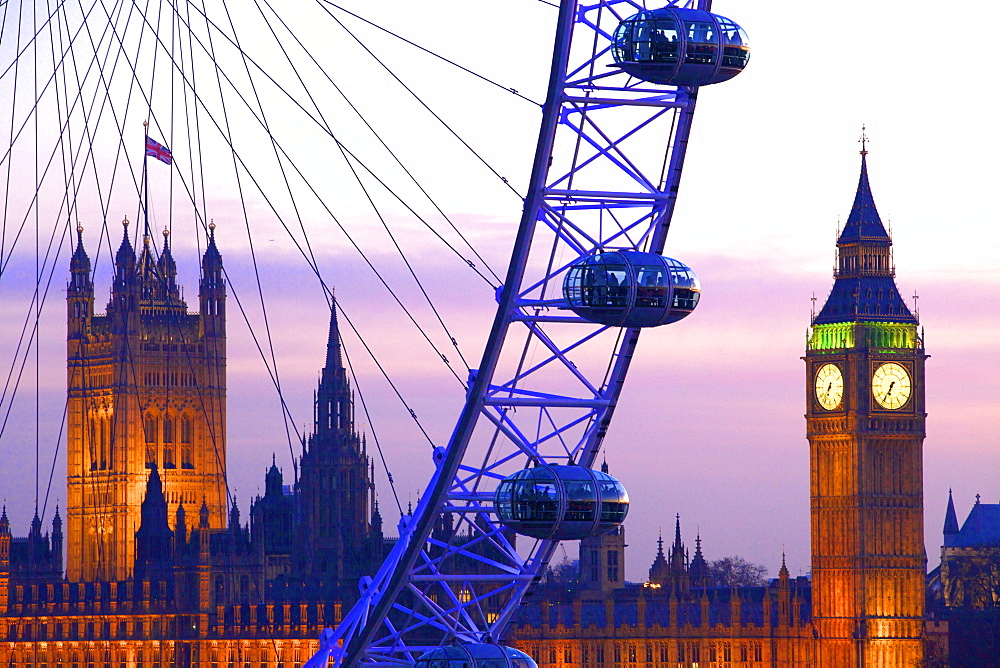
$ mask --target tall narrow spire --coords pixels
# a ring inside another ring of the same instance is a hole
[[[337,311],[336,297],[334,291],[331,302],[331,312],[325,366],[330,369],[339,369],[343,367],[342,360],[342,352]]]
[[[129,239],[128,232],[129,221],[126,217],[123,221],[123,238],[119,248],[116,254],[116,262],[119,272],[129,267],[129,265],[134,265],[135,259],[135,253]]]
[[[78,224],[76,229],[78,237],[77,241],[77,245],[71,260],[71,273],[74,278],[78,275],[86,275],[89,281],[90,266],[91,268],[89,257],[86,252],[84,247],[82,234],[84,227]],[[73,287],[78,287],[74,282]]]
[[[945,520],[943,530],[945,547],[950,547],[953,543],[955,538],[960,531],[959,527],[951,489],[949,489],[949,494]]]
[[[862,145],[861,156],[861,171],[858,185],[853,205],[847,221],[838,240],[838,244],[857,243],[863,240],[890,243],[890,238],[881,220],[874,201],[869,181],[867,165],[867,138],[863,130],[861,141]]]
[[[916,320],[899,293],[894,281],[895,272],[892,257],[892,241],[881,220],[872,195],[867,166],[867,136],[862,136],[861,167],[858,185],[851,211],[837,242],[837,267],[833,289],[820,312],[813,320],[813,325],[865,321],[872,321],[915,324]]]

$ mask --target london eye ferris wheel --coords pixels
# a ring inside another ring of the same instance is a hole
[[[611,531],[624,520],[629,499],[621,484],[605,472],[591,471],[612,417],[642,328],[675,322],[694,311],[701,293],[697,277],[685,264],[662,255],[678,192],[699,86],[727,81],[745,68],[750,53],[745,33],[735,22],[710,12],[710,2],[648,10],[632,0],[560,2],[549,86],[528,190],[506,280],[496,295],[498,306],[490,338],[478,369],[470,372],[466,401],[448,445],[434,450],[435,472],[415,512],[400,523],[400,541],[374,577],[363,581],[361,599],[335,631],[326,632],[315,666],[332,654],[338,664],[494,665],[529,666],[530,659],[515,650],[494,645],[541,574],[559,540],[578,539]],[[440,517],[465,530],[434,531]]]
[[[745,33],[735,22],[711,12],[711,0],[674,1],[654,10],[638,0],[559,0],[546,97],[507,274],[497,281],[495,318],[479,363],[467,371],[463,405],[450,437],[426,452],[434,471],[411,513],[401,513],[396,544],[375,575],[362,579],[359,600],[335,629],[326,629],[310,666],[335,665],[501,665],[530,668],[532,659],[500,643],[522,600],[536,585],[559,542],[610,532],[624,521],[630,500],[622,484],[605,471],[593,470],[643,328],[671,324],[694,312],[701,294],[698,279],[688,265],[662,254],[678,194],[699,87],[726,81],[745,69],[750,51]],[[23,229],[34,217],[37,257],[39,218],[55,220],[51,238],[72,238],[93,189],[92,215],[106,220],[117,199],[144,199],[139,217],[149,218],[149,183],[135,161],[99,156],[101,143],[125,156],[126,126],[142,121],[174,147],[174,160],[185,162],[179,143],[209,145],[211,134],[231,162],[240,198],[257,191],[268,215],[279,220],[329,296],[303,224],[302,202],[309,198],[342,229],[327,196],[302,177],[289,146],[271,132],[266,86],[330,140],[355,174],[369,169],[336,134],[289,52],[302,44],[267,1],[255,4],[279,47],[256,60],[228,12],[211,15],[204,6],[161,3],[159,11],[100,0],[80,4],[70,19],[64,8],[3,24],[4,58],[0,81],[12,107],[2,128],[11,145],[0,163],[13,192],[18,155],[30,153],[33,189],[7,197],[4,222],[15,221],[18,196],[24,199]],[[212,219],[205,209],[214,175],[194,160],[172,172],[171,195],[190,202],[196,228],[207,231]],[[270,152],[287,192],[273,198],[252,167],[255,154]],[[15,256],[21,233],[12,237],[5,228],[0,270]],[[56,265],[36,264],[35,319],[44,278]],[[263,139],[249,146],[240,143],[241,124],[254,127]],[[341,93],[311,55],[302,49],[317,78]],[[143,84],[169,70],[170,92]],[[36,65],[25,78],[26,60],[48,59],[50,72]],[[50,106],[58,123],[46,127],[39,120]],[[219,67],[228,48],[236,68]],[[318,2],[325,12],[342,9],[330,2]],[[51,53],[38,50],[46,33]],[[129,101],[117,108],[108,100],[124,97]]]

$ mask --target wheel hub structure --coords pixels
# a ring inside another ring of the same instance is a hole
[[[593,464],[609,427],[641,330],[611,327],[587,321],[569,310],[561,290],[567,270],[582,258],[602,252],[624,250],[661,253],[678,193],[698,87],[652,84],[632,77],[613,65],[612,50],[616,26],[645,8],[633,0],[565,1],[560,4],[550,82],[528,191],[505,283],[497,292],[498,309],[479,369],[470,373],[465,404],[448,444],[433,451],[435,471],[415,510],[400,521],[398,542],[374,577],[363,580],[360,599],[335,630],[327,629],[311,665],[410,665],[425,651],[448,642],[480,643],[500,639],[548,562],[558,542],[518,536],[501,524],[495,512],[494,493],[501,479],[536,464]],[[709,2],[702,0],[696,9],[710,10]]]

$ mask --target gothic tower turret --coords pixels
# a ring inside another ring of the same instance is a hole
[[[210,231],[208,245],[203,255],[201,268],[202,274],[199,293],[201,316],[203,331],[206,337],[218,337],[224,340],[226,334],[225,325],[225,310],[226,294],[222,260],[221,255],[216,245],[214,233],[215,227],[214,221],[209,227]]]
[[[78,225],[77,230],[78,236],[77,245],[71,260],[70,279],[67,289],[67,305],[68,339],[71,346],[77,345],[89,326],[93,311],[94,292],[90,273],[91,269],[90,259],[84,248],[82,235],[83,227]]]
[[[209,278],[202,283],[202,304],[210,304],[209,327],[203,326],[204,314],[189,313],[176,281],[176,268],[167,233],[159,256],[147,232],[137,259],[125,220],[125,232],[115,257],[115,273],[106,315],[92,313],[93,284],[80,230],[71,265],[68,308],[67,374],[68,378],[67,459],[67,576],[70,581],[123,580],[130,578],[136,559],[135,533],[142,524],[140,506],[147,491],[147,480],[155,467],[160,483],[169,490],[167,522],[175,522],[178,505],[206,503],[210,528],[225,527],[225,335],[221,257],[212,237],[202,265]]]
[[[134,575],[137,580],[153,580],[170,579],[173,571],[173,532],[169,529],[166,501],[158,468],[154,464],[149,474],[144,497],[141,505],[140,526],[135,535],[136,550]]]
[[[301,522],[295,552],[299,562],[293,566],[306,575],[343,584],[355,583],[368,566],[381,558],[381,535],[373,539],[371,520],[374,510],[373,484],[369,476],[370,461],[366,454],[364,441],[355,431],[353,412],[353,397],[343,360],[335,302],[332,307],[325,365],[322,371],[315,403],[315,430],[306,443],[301,461],[299,486],[301,510]]]
[[[890,238],[878,215],[869,184],[866,152],[863,147],[860,180],[851,213],[837,243],[838,259],[834,285],[824,306],[812,322],[805,359],[807,368],[807,435],[810,445],[813,602],[813,616],[819,639],[819,666],[887,666],[922,665],[925,556],[923,541],[922,445],[925,432],[924,391],[924,351],[916,316],[906,307],[895,285]]]

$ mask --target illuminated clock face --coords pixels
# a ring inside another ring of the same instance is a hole
[[[904,367],[899,364],[890,362],[881,364],[874,372],[872,380],[872,389],[873,395],[878,404],[886,409],[892,410],[899,409],[907,403],[910,396],[912,387],[910,375]]]
[[[815,391],[817,400],[824,409],[832,410],[838,407],[842,401],[844,385],[842,373],[838,366],[828,362],[818,369],[815,380]]]

